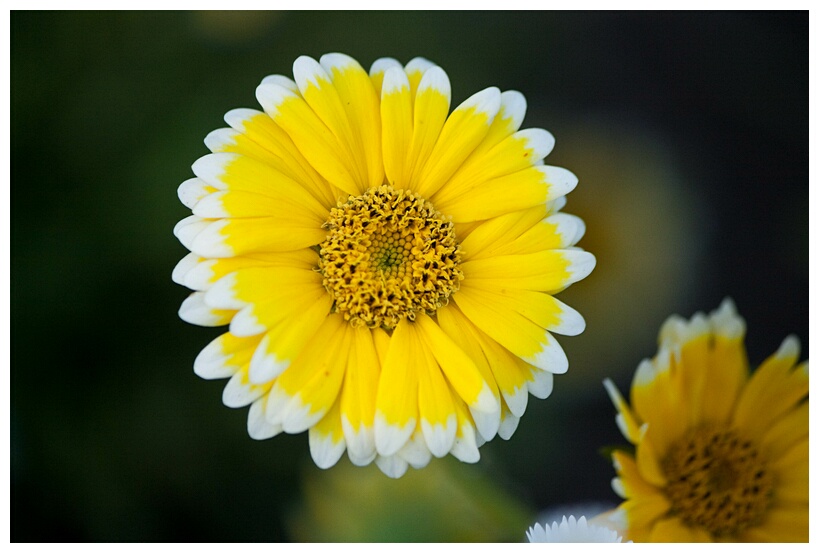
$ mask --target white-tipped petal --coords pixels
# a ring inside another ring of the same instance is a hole
[[[236,108],[227,112],[224,117],[225,122],[232,128],[240,132],[245,131],[245,122],[263,113],[263,112],[254,109],[244,108]],[[295,83],[292,84],[295,88]]]
[[[504,440],[508,440],[511,438],[518,426],[520,418],[509,413],[505,413],[505,416],[503,416],[498,431],[498,436]]]
[[[258,86],[256,90],[256,96],[257,100],[264,110],[271,118],[275,118],[279,113],[278,107],[286,100],[290,98],[299,98],[298,93],[280,85],[266,83]]]
[[[423,468],[430,462],[432,455],[423,435],[420,431],[416,431],[412,437],[407,442],[399,451],[396,455],[405,460],[411,466],[416,469]]]
[[[470,407],[469,410],[475,423],[477,429],[482,438],[487,442],[492,440],[495,436],[497,434],[500,423],[500,412],[496,411],[492,413],[481,412]]]
[[[303,95],[309,86],[320,87],[319,81],[331,82],[330,78],[318,62],[309,56],[301,56],[293,63],[293,72],[295,80],[299,90]]]
[[[375,460],[376,464],[383,473],[389,477],[396,479],[399,478],[405,474],[408,468],[408,463],[396,455],[388,456],[382,456],[378,455]]]
[[[525,139],[525,148],[532,150],[532,155],[529,157],[534,160],[542,159],[548,155],[554,148],[555,142],[553,135],[544,129],[536,128],[531,128],[518,131],[514,136]],[[548,182],[552,182],[550,179]]]
[[[415,428],[416,422],[415,418],[411,419],[403,426],[389,424],[381,413],[377,412],[375,416],[374,427],[376,449],[381,456],[387,457],[395,454],[407,441]]]
[[[342,437],[339,441],[334,441],[331,434],[323,434],[314,427],[309,428],[309,446],[312,459],[319,468],[323,469],[327,469],[335,465],[343,454],[346,448],[345,441]]]
[[[726,338],[731,339],[740,338],[745,335],[746,327],[745,321],[737,312],[734,302],[729,298],[725,298],[717,310],[711,312],[711,323],[715,333]]]
[[[230,273],[217,280],[205,293],[205,300],[208,305],[218,308],[225,309],[232,309],[236,310],[241,309],[248,305],[247,302],[241,300],[237,297],[236,290],[237,273]]]
[[[319,63],[328,75],[332,73],[333,69],[343,70],[349,68],[359,66],[358,62],[353,58],[347,55],[339,53],[330,53],[320,56]]]
[[[212,269],[217,260],[199,258],[196,254],[191,254],[199,260],[196,265],[191,268],[184,276],[184,285],[193,290],[200,291],[204,291],[210,288],[214,274]]]
[[[382,96],[401,89],[405,88],[409,89],[409,82],[405,73],[400,68],[390,67],[387,70],[384,76],[382,87]]]
[[[449,79],[447,75],[443,69],[437,66],[432,66],[429,70],[424,73],[417,90],[416,95],[419,95],[426,90],[435,90],[446,98],[448,105],[451,99],[451,87]]]
[[[227,186],[222,179],[226,171],[226,166],[235,160],[239,155],[232,153],[220,152],[206,155],[193,162],[192,169],[195,175],[209,185],[220,190],[225,190]]]
[[[549,331],[568,336],[575,336],[580,334],[585,330],[586,326],[585,320],[580,313],[573,308],[555,298],[552,299],[560,306],[561,310],[559,317],[559,322],[551,325],[548,328]]]
[[[243,337],[249,337],[258,335],[268,330],[265,326],[259,323],[258,319],[254,314],[255,306],[249,305],[237,311],[230,323],[230,332],[236,336]]]
[[[182,204],[191,209],[203,198],[209,194],[212,190],[204,180],[194,177],[181,183],[177,190],[178,198]]]
[[[223,344],[220,336],[208,344],[197,356],[194,362],[194,373],[201,378],[208,380],[227,378],[231,377],[238,369],[238,367],[227,364],[229,357],[223,350]]]
[[[194,292],[185,299],[180,307],[178,314],[183,321],[200,326],[214,327],[228,324],[233,314],[232,312],[220,309],[215,309],[208,305],[204,301],[204,293],[200,292]]]
[[[230,213],[224,208],[223,199],[225,195],[231,193],[227,191],[220,191],[208,195],[204,197],[192,208],[192,212],[196,215],[205,218],[215,219],[220,218],[229,217]]]
[[[541,346],[541,351],[531,356],[524,358],[525,361],[541,369],[556,374],[564,374],[568,369],[568,360],[564,351],[555,338],[549,332],[543,331],[544,342],[540,344]]]
[[[578,178],[570,171],[564,168],[546,165],[541,165],[540,169],[545,176],[545,180],[550,186],[549,197],[552,199],[564,196],[574,190],[578,183]]]
[[[374,459],[376,455],[374,431],[371,427],[362,426],[357,430],[355,430],[345,415],[341,416],[342,427],[347,445],[347,453],[352,463],[358,466],[363,466],[369,464]]]
[[[326,411],[311,412],[311,406],[303,403],[300,394],[296,394],[281,412],[281,423],[284,431],[291,434],[299,433],[309,429],[321,420],[326,413]]]
[[[571,274],[565,285],[567,286],[583,279],[590,274],[596,264],[596,259],[594,255],[583,250],[575,249],[564,249],[563,256],[570,264],[567,270]]]
[[[430,452],[436,457],[442,457],[448,454],[451,449],[454,442],[457,428],[457,423],[455,414],[453,413],[448,417],[445,426],[439,423],[431,424],[427,421],[421,418],[421,427],[425,441]]]
[[[520,387],[515,389],[514,392],[508,392],[501,390],[504,400],[512,414],[518,417],[522,417],[527,407],[529,394],[527,385],[525,383]]]
[[[264,394],[265,388],[260,386],[254,386],[247,381],[246,376],[243,371],[239,371],[232,376],[226,385],[223,391],[222,400],[224,405],[231,408],[240,408],[248,405],[260,397]]]
[[[299,90],[298,86],[295,81],[283,75],[268,75],[262,79],[261,84],[271,84],[280,86],[293,92],[298,94]]]
[[[574,246],[584,236],[586,228],[585,224],[581,218],[570,214],[562,213],[556,213],[549,216],[542,221],[542,224],[553,225],[556,227],[554,231],[560,238],[560,247],[564,248]]]
[[[236,145],[236,137],[240,133],[231,128],[221,128],[210,132],[206,137],[204,141],[207,148],[213,153],[225,151],[228,148]]]
[[[281,433],[282,431],[281,425],[270,424],[265,417],[265,397],[261,397],[252,403],[249,410],[247,423],[248,433],[251,438],[257,440],[263,440],[271,438]]]
[[[523,94],[514,90],[501,92],[501,104],[504,117],[511,120],[510,126],[513,130],[517,131],[522,123],[527,109],[527,103]]]
[[[179,261],[173,270],[172,275],[172,281],[181,285],[186,286],[186,276],[199,262],[201,258],[195,254],[189,253]]]
[[[534,379],[527,382],[528,391],[534,396],[539,399],[546,399],[551,393],[553,389],[553,382],[554,378],[553,373],[546,371],[535,371],[532,375]]]
[[[476,114],[486,114],[490,123],[494,118],[500,108],[501,96],[500,90],[496,87],[489,87],[481,91],[472,95],[456,108],[458,110],[464,110],[474,108]]]
[[[192,251],[192,246],[196,237],[208,227],[212,222],[197,216],[191,215],[179,221],[174,227],[173,232],[182,245]]]
[[[372,76],[381,73],[385,73],[388,69],[392,67],[396,67],[400,69],[402,67],[399,61],[393,58],[387,57],[383,57],[385,58],[380,58],[374,61],[369,70],[369,75]]]
[[[451,450],[451,454],[462,462],[471,463],[475,463],[480,460],[479,445],[477,442],[474,429],[470,424],[465,424],[460,427],[461,435],[457,435]]]
[[[233,249],[227,244],[227,236],[221,232],[230,223],[230,219],[221,219],[210,223],[201,230],[194,238],[190,245],[189,249],[203,257],[220,258],[232,257],[234,253]]]
[[[416,57],[409,61],[406,65],[404,69],[407,74],[415,72],[420,72],[424,74],[430,69],[437,66],[433,62],[421,57]]]
[[[269,347],[269,335],[266,335],[262,340],[253,355],[250,362],[249,375],[251,382],[261,383],[270,381],[279,376],[282,372],[288,368],[290,364],[290,360],[280,360],[273,354],[268,351]]]

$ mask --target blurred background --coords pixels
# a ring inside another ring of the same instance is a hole
[[[669,315],[713,310],[729,295],[748,324],[747,343],[751,365],[758,365],[791,332],[799,336],[808,355],[808,13],[288,12],[11,12],[11,390],[10,429],[11,541],[520,541],[540,512],[554,508],[567,515],[618,502],[609,485],[614,472],[600,448],[623,442],[600,380],[609,376],[625,391],[640,359],[655,355],[658,328]],[[345,462],[325,472],[310,461],[306,434],[255,442],[246,435],[246,409],[231,410],[220,404],[224,381],[206,382],[192,374],[194,356],[222,330],[192,327],[177,318],[177,308],[188,292],[170,281],[172,267],[187,252],[172,235],[173,224],[190,213],[175,196],[178,184],[192,176],[190,165],[207,152],[202,140],[235,107],[257,107],[253,91],[265,74],[289,74],[298,55],[317,57],[331,51],[347,52],[368,68],[377,57],[426,57],[446,69],[452,84],[453,106],[487,85],[522,91],[530,106],[523,126],[550,129],[558,142],[546,163],[570,168],[581,180],[564,210],[585,218],[588,233],[579,245],[597,255],[597,270],[559,296],[587,317],[585,334],[560,340],[570,358],[570,372],[557,378],[551,398],[531,401],[514,437],[485,444],[477,466],[444,459],[395,481]]]

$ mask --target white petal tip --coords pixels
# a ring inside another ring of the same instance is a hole
[[[424,438],[431,454],[439,458],[443,457],[449,453],[454,442],[457,428],[456,425],[456,416],[453,414],[447,419],[446,426],[439,423],[431,424],[425,420],[421,419],[421,426]]]
[[[376,464],[383,473],[387,476],[395,479],[399,478],[405,474],[409,466],[406,461],[395,455],[391,456],[378,456],[375,460]]]
[[[326,469],[330,468],[336,464],[343,454],[345,450],[345,443],[343,437],[336,441],[329,435],[324,435],[314,429],[310,429],[309,436],[309,444],[311,456],[316,466],[322,469]]]
[[[380,456],[387,457],[392,456],[401,449],[410,437],[416,425],[416,421],[414,418],[409,420],[403,427],[389,424],[382,413],[377,412],[375,417],[374,428],[376,450]]]

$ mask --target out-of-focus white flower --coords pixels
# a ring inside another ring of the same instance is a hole
[[[526,532],[529,543],[622,543],[622,537],[616,531],[603,526],[588,523],[584,515],[577,519],[573,516],[566,518],[565,515],[560,523],[554,521],[549,527],[548,523],[545,527],[537,523]]]

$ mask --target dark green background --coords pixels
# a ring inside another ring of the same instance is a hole
[[[333,514],[360,508],[358,540],[519,540],[539,509],[591,501],[616,502],[609,483],[614,471],[597,449],[621,441],[600,380],[610,374],[624,391],[639,360],[656,352],[656,332],[667,315],[715,309],[724,296],[732,296],[748,324],[749,359],[755,366],[791,332],[800,336],[807,357],[808,295],[808,13],[341,12],[246,13],[12,12],[11,17],[11,533],[12,541],[228,541],[350,538]],[[531,402],[514,438],[485,445],[478,466],[436,461],[425,471],[410,471],[406,485],[341,466],[324,473],[311,464],[305,434],[254,443],[245,432],[246,411],[221,406],[222,384],[199,380],[191,371],[194,356],[218,331],[185,325],[175,314],[187,291],[170,282],[171,269],[186,252],[171,234],[174,223],[190,213],[176,200],[176,186],[191,175],[190,164],[206,152],[202,140],[233,107],[257,107],[253,89],[267,73],[290,74],[294,58],[333,51],[351,54],[366,68],[378,57],[427,57],[445,68],[452,82],[453,106],[486,85],[522,91],[531,107],[523,126],[549,128],[558,144],[546,162],[570,168],[581,180],[565,211],[582,215],[589,229],[581,245],[598,256],[597,271],[561,296],[588,318],[584,336],[561,339],[570,358],[570,373],[557,378],[552,398]],[[485,519],[451,516],[453,492],[434,481],[462,484],[484,510]],[[368,513],[366,507],[390,496],[407,508]],[[325,482],[365,475],[369,484],[345,487]]]

